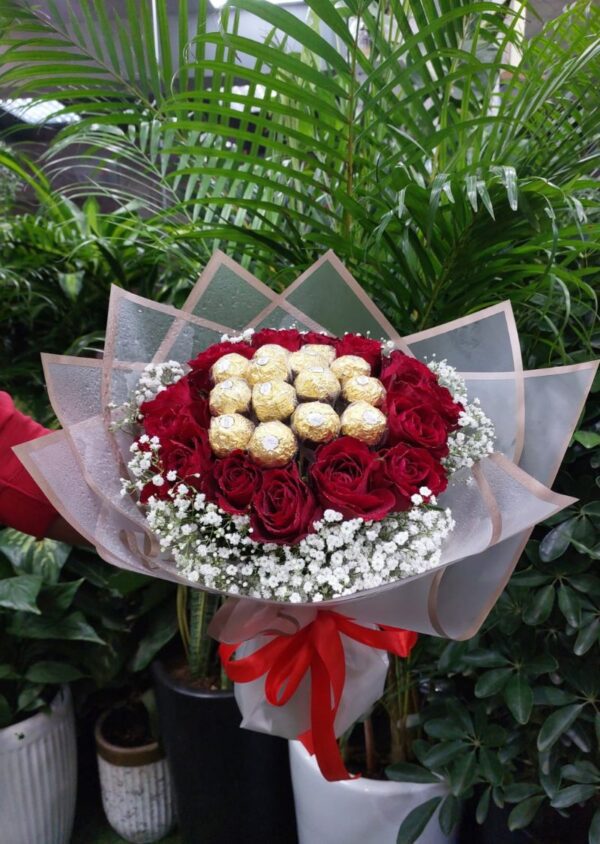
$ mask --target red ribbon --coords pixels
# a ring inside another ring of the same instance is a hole
[[[310,709],[310,729],[298,736],[309,752],[314,754],[322,774],[329,781],[352,779],[345,768],[335,736],[334,723],[341,700],[345,681],[345,657],[340,633],[370,647],[388,651],[402,657],[408,656],[417,639],[417,633],[381,625],[377,629],[365,628],[343,615],[329,611],[319,611],[315,620],[291,636],[279,635],[248,656],[236,660],[232,658],[240,644],[220,644],[219,653],[226,675],[236,683],[251,682],[265,675],[265,695],[268,702],[275,706],[284,706],[289,702],[309,669],[311,676]]]

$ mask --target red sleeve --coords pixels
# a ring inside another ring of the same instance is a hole
[[[58,516],[57,512],[33,480],[12,450],[12,446],[34,439],[49,433],[47,429],[17,410],[8,394],[0,391],[0,523],[37,537],[43,537],[52,521]]]

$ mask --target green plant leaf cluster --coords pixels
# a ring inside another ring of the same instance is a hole
[[[110,686],[132,687],[134,673],[143,671],[158,652],[175,634],[177,629],[173,586],[141,576],[109,569],[94,555],[51,540],[38,540],[9,528],[0,531],[0,728],[24,719],[49,704],[59,684],[77,681],[82,694]]]

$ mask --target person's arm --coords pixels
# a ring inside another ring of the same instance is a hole
[[[40,538],[46,537],[74,544],[86,543],[84,539],[61,517],[26,470],[12,450],[12,446],[34,439],[49,433],[47,429],[16,409],[10,396],[4,392],[0,392],[0,523]]]

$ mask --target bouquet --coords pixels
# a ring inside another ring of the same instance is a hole
[[[60,512],[86,536],[108,563],[224,594],[228,599],[211,624],[247,727],[303,740],[329,780],[347,777],[334,740],[382,694],[388,651],[407,656],[419,631],[463,639],[476,631],[507,581],[533,526],[573,502],[549,489],[591,384],[595,363],[524,373],[510,303],[503,303],[443,326],[402,339],[334,255],[328,253],[279,295],[220,253],[211,260],[181,311],[112,288],[104,359],[43,357],[51,401],[64,430],[18,448],[18,454]]]

